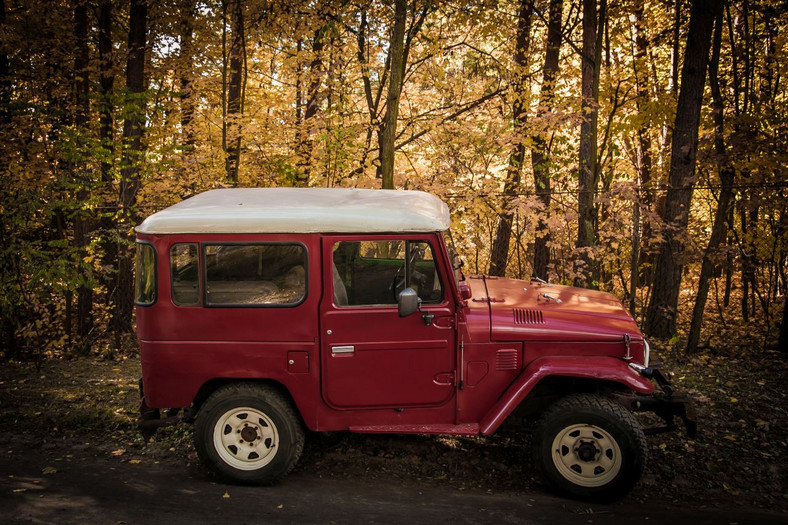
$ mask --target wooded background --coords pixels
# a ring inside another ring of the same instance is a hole
[[[240,186],[308,186],[421,189],[442,197],[451,207],[453,236],[470,273],[531,277],[612,291],[624,300],[650,337],[666,339],[690,354],[700,346],[714,349],[745,333],[759,350],[788,346],[785,302],[788,253],[788,101],[785,82],[788,45],[788,4],[783,0],[386,0],[62,1],[0,0],[0,356],[22,358],[118,352],[132,329],[133,227],[150,213],[210,188]]]

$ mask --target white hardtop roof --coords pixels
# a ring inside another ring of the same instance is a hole
[[[435,196],[420,191],[319,188],[246,188],[242,189],[220,189],[204,192],[149,216],[135,229],[140,234],[210,233],[317,233],[322,232],[361,233],[446,231],[449,226],[449,213],[447,205]]]

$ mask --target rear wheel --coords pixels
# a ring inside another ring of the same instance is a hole
[[[271,387],[249,384],[235,384],[219,388],[201,407],[195,423],[195,446],[202,461],[213,473],[226,480],[244,483],[267,485],[273,483],[291,471],[300,457],[304,442],[303,428],[289,399]]]
[[[647,444],[644,435],[635,417],[622,406],[604,397],[588,394],[567,396],[547,410],[538,423],[535,435],[535,464],[547,483],[560,492],[577,498],[600,501],[609,501],[621,498],[628,493],[641,477],[647,460]]]

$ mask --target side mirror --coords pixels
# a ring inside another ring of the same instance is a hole
[[[463,283],[459,285],[459,290],[460,296],[462,300],[467,300],[471,298],[472,296],[472,292],[470,286],[464,283]]]
[[[411,288],[406,288],[400,292],[397,298],[398,308],[398,314],[401,318],[406,317],[418,311],[421,301],[416,291]]]

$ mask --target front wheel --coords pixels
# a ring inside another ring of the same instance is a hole
[[[300,457],[304,443],[304,431],[290,401],[278,391],[270,387],[250,384],[234,384],[219,388],[201,407],[195,423],[195,446],[201,460],[212,472],[225,480],[244,483],[267,485],[273,483],[291,471]]]
[[[639,480],[644,470],[647,458],[647,444],[644,435],[635,417],[622,406],[604,397],[588,394],[579,394],[563,398],[546,411],[540,420],[536,429],[534,455],[537,468],[547,483],[560,492],[580,499],[600,501],[611,501],[625,496]]]

